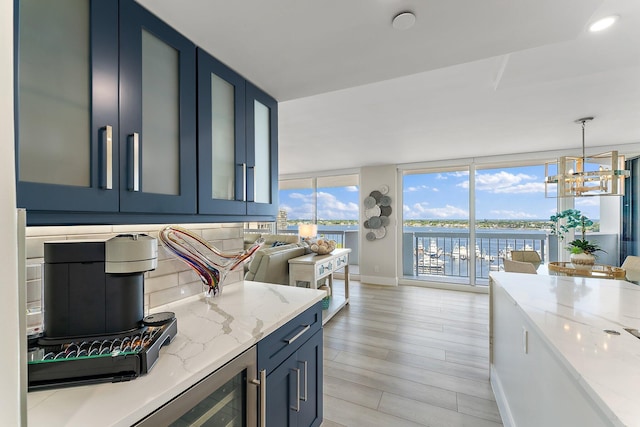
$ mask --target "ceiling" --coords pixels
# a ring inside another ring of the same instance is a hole
[[[415,162],[564,149],[581,149],[580,127],[573,120],[594,115],[596,120],[587,124],[586,146],[620,145],[640,142],[640,1],[636,0],[346,0],[137,0],[200,46],[279,100],[279,169],[281,175]],[[585,31],[594,19],[614,13],[621,16],[616,25],[598,34]],[[391,25],[393,16],[406,10],[415,13],[417,23],[408,30],[396,30]]]

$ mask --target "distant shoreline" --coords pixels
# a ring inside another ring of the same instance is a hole
[[[488,220],[484,219],[476,221],[476,228],[483,229],[516,229],[539,230],[550,230],[550,220]],[[443,220],[427,219],[417,220],[413,219],[404,221],[403,227],[432,227],[445,228],[468,229],[468,220]],[[359,226],[359,220],[318,220],[317,224],[324,227],[339,226]],[[298,224],[311,221],[307,220],[287,220],[288,227],[296,228]],[[589,231],[594,232],[599,232],[599,221],[595,220],[593,227],[590,227]]]

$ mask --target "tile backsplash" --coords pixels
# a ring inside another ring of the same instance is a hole
[[[27,227],[26,232],[27,264],[27,308],[35,311],[39,308],[41,297],[41,267],[44,260],[44,242],[55,240],[94,239],[107,239],[121,233],[144,233],[157,238],[159,232],[165,225],[136,225],[45,227]],[[153,271],[145,273],[144,291],[145,295],[145,313],[155,307],[179,300],[203,292],[205,288],[196,273],[184,262],[174,257],[158,239],[158,267]],[[226,251],[239,251],[243,249],[243,223],[225,223],[223,224],[180,224],[184,227],[200,235],[219,249]],[[231,272],[227,277],[226,283],[236,282],[243,278],[243,271]]]

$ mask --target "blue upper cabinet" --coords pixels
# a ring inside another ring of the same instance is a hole
[[[245,121],[247,143],[246,172],[247,215],[276,215],[278,206],[278,172],[278,117],[277,102],[271,97],[247,81],[245,99]]]
[[[240,215],[246,215],[245,188],[246,154],[245,119],[244,105],[245,101],[245,80],[233,71],[201,49],[198,49],[198,193],[198,202],[199,212],[208,214],[225,213]]]
[[[117,168],[118,138],[118,2],[78,0],[47,2],[36,0],[20,0],[15,2],[15,107],[17,206],[29,210],[118,212],[118,185],[119,172]]]
[[[197,213],[196,196],[196,49],[194,44],[132,0],[121,0],[120,5],[120,132],[120,212],[193,214]]]
[[[277,210],[277,102],[200,48],[198,54],[198,128],[199,212],[205,214],[266,215],[276,216]]]
[[[274,220],[277,213],[277,102],[215,59],[133,0],[15,0],[15,93],[17,206],[27,209],[29,225],[179,222]]]

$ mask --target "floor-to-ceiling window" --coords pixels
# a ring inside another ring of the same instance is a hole
[[[284,179],[280,180],[279,199],[279,207],[281,214],[280,223],[286,224],[286,231],[297,232],[299,223],[316,223],[318,227],[318,235],[336,241],[339,247],[350,247],[352,251],[350,262],[356,263],[358,258],[359,178],[357,174],[345,174],[341,175],[320,176],[306,178]]]
[[[557,198],[545,198],[544,177],[544,164],[536,165],[476,168],[475,179],[475,194],[476,278],[476,284],[488,283],[489,272],[503,269],[504,259],[511,259],[511,251],[535,251],[543,262],[550,260],[547,239],[550,216],[557,212]]]
[[[404,278],[442,282],[487,285],[490,272],[502,270],[503,259],[510,259],[512,250],[530,250],[538,253],[543,262],[556,261],[564,255],[566,243],[558,243],[549,235],[550,217],[561,209],[576,208],[593,221],[594,225],[588,230],[589,238],[607,249],[599,261],[606,264],[618,265],[620,218],[620,197],[588,197],[561,199],[545,197],[544,178],[544,164],[503,165],[487,164],[478,165],[471,163],[467,166],[445,169],[402,170],[403,206],[402,268]]]
[[[434,171],[405,171],[402,184],[403,214],[403,274],[406,277],[427,278],[469,284],[469,237],[469,169],[454,168]]]
[[[280,214],[278,227],[279,231],[291,230],[297,232],[297,225],[303,223],[315,223],[317,217],[316,212],[316,203],[315,182],[315,178],[304,178],[300,179],[279,180],[279,208]]]

